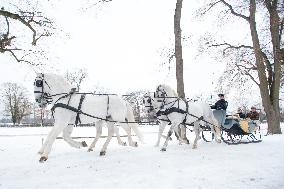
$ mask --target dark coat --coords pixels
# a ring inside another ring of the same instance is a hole
[[[214,103],[216,104],[211,106],[212,109],[221,110],[226,110],[228,105],[228,102],[223,99],[218,100],[216,103]]]
[[[240,116],[239,117],[243,119],[247,117],[246,116],[244,113],[240,112],[236,113]]]
[[[251,119],[252,120],[259,120],[259,113],[258,112],[254,112],[250,111],[251,112],[247,113],[246,117]]]

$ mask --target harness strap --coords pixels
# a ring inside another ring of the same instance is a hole
[[[81,113],[82,115],[81,107],[86,95],[84,94],[82,94],[80,100],[78,107],[79,108],[75,108],[73,107],[68,104],[59,103],[53,104],[55,105],[51,108],[52,114],[53,116],[55,109],[59,107],[60,108],[68,109],[69,110],[77,113],[75,121],[75,124],[77,127],[78,123],[81,123],[80,116]]]
[[[174,112],[178,113],[187,114],[187,111],[180,109],[176,107],[172,107],[170,108],[169,108],[163,111],[164,110],[160,110],[155,114],[158,116],[165,115],[166,116]]]
[[[81,123],[80,117],[81,111],[81,109],[83,101],[84,100],[86,95],[84,94],[82,95],[81,96],[80,101],[78,106],[76,118],[75,123],[76,127],[78,124],[78,122]]]
[[[110,117],[108,111],[109,113],[109,95],[107,95],[107,106],[106,119],[109,119]]]

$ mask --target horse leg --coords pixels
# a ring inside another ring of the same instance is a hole
[[[114,130],[116,134],[117,140],[119,145],[126,146],[127,145],[126,142],[123,142],[120,137],[119,130],[120,129],[116,126],[114,126]]]
[[[73,130],[74,126],[73,124],[68,124],[70,125],[66,125],[68,126],[64,128],[63,133],[63,139],[71,146],[77,148],[83,147],[87,147],[87,145],[85,141],[79,142],[76,141],[71,138],[71,134]]]
[[[111,140],[114,133],[114,123],[108,123],[108,136],[104,144],[102,150],[101,148],[100,156],[102,156],[106,154],[106,151],[107,147],[109,144]]]
[[[88,149],[88,152],[93,151],[93,149],[95,146],[97,142],[101,136],[102,132],[102,121],[98,121],[96,124],[96,136],[92,143],[91,144]]]
[[[194,125],[195,139],[193,144],[192,149],[196,149],[197,147],[197,142],[200,138],[200,132],[199,123],[197,122],[195,122]]]
[[[160,140],[163,135],[162,134],[165,128],[166,124],[163,122],[161,122],[159,126],[158,138],[157,142],[155,146],[158,147],[160,143]],[[166,138],[165,135],[164,137]]]
[[[44,143],[42,145],[39,151],[38,152],[39,155],[42,155],[44,151],[44,150],[46,147],[47,143],[47,139],[50,138],[52,132],[50,131],[47,136]]]
[[[126,132],[127,133],[129,145],[133,147],[137,147],[138,145],[138,143],[133,141],[131,135],[131,129],[128,124],[124,123],[122,123],[121,126]]]
[[[182,138],[180,134],[181,134],[180,128],[179,124],[178,126],[174,128],[174,132],[176,137],[179,142],[179,144],[180,146],[183,142]]]
[[[212,118],[212,121],[214,125],[215,126],[211,127],[211,130],[213,130],[213,132],[215,135],[215,140],[217,143],[221,143],[221,133],[218,121],[214,118]]]
[[[43,145],[41,151],[40,149],[41,155],[41,157],[39,161],[42,162],[47,160],[48,159],[48,155],[50,152],[52,145],[54,142],[57,136],[61,133],[64,128],[64,125],[66,124],[59,123],[55,123],[54,126],[48,135],[48,137],[46,139],[44,144]]]
[[[189,140],[187,138],[186,133],[186,129],[185,125],[180,124],[179,127],[180,125],[181,131],[181,137],[182,141],[186,144],[189,144]]]
[[[161,151],[166,151],[167,145],[168,145],[168,141],[169,141],[174,129],[176,126],[176,124],[172,124],[168,132],[168,134],[165,142],[164,143],[163,147],[162,147]]]

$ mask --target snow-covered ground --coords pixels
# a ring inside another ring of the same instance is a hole
[[[284,135],[265,136],[262,143],[231,145],[213,143],[206,143],[200,139],[197,149],[191,149],[192,145],[179,145],[175,138],[170,142],[166,152],[161,152],[160,148],[154,147],[157,136],[157,126],[144,126],[139,128],[144,133],[145,144],[140,143],[138,148],[119,146],[114,137],[109,146],[106,156],[100,157],[99,152],[105,139],[100,140],[94,152],[86,152],[87,148],[79,149],[72,148],[60,138],[56,140],[47,163],[38,163],[39,156],[37,153],[46,135],[51,128],[0,128],[0,189],[33,189],[37,188],[44,189],[63,188],[74,189],[93,188],[98,189],[102,188],[107,189],[119,188],[128,189],[145,189],[150,188],[161,189],[221,189],[225,188],[232,189],[250,189],[254,188],[263,189],[269,188],[273,189],[284,188]],[[72,136],[95,136],[95,127],[76,127]],[[89,145],[93,139],[87,138],[86,140]],[[193,135],[188,133],[192,144]]]

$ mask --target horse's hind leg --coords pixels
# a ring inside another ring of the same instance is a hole
[[[200,138],[200,132],[199,123],[197,122],[195,122],[194,125],[195,139],[193,144],[192,149],[196,149],[197,147],[197,143]]]
[[[116,134],[117,140],[119,145],[126,146],[127,145],[126,142],[123,142],[120,137],[119,130],[120,129],[116,126],[114,126],[114,130]]]
[[[88,149],[88,152],[93,151],[93,149],[95,146],[97,142],[101,136],[102,132],[102,121],[100,121],[96,123],[96,136],[94,140],[91,144]]]
[[[66,125],[68,126],[64,128],[63,133],[63,139],[71,146],[77,148],[83,147],[87,147],[87,145],[85,141],[79,142],[76,141],[71,138],[71,134],[73,130],[74,126],[72,123],[72,125],[70,124],[68,125]]]
[[[221,132],[218,122],[214,117],[213,120],[215,132],[215,136],[217,136],[215,138],[216,142],[221,143]]]
[[[126,132],[127,133],[129,145],[133,147],[137,147],[138,145],[136,141],[135,143],[132,139],[131,134],[131,129],[128,124],[124,123],[122,123],[121,126]]]
[[[108,136],[106,140],[100,153],[100,156],[102,156],[106,154],[106,151],[107,147],[109,144],[111,140],[114,133],[114,124],[112,123],[108,123]]]

